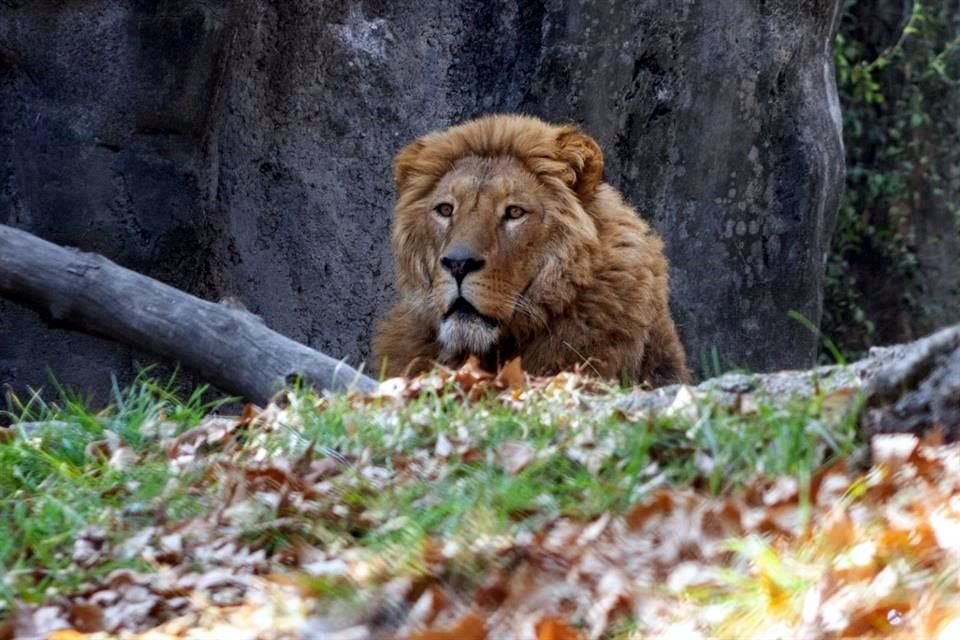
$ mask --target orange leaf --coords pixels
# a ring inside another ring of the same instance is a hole
[[[831,553],[836,553],[855,544],[857,531],[850,516],[846,510],[840,507],[835,507],[821,520],[820,529],[820,535],[824,546],[824,550]]]
[[[670,491],[660,490],[642,502],[633,507],[626,517],[626,521],[628,526],[631,530],[635,531],[641,528],[652,515],[667,515],[673,510],[674,504],[673,496]]]
[[[483,393],[486,386],[484,383],[493,380],[495,376],[491,373],[486,371],[481,367],[479,359],[475,356],[471,355],[463,365],[453,373],[453,379],[457,385],[473,399],[475,399]]]
[[[500,370],[497,375],[496,381],[498,385],[510,390],[515,390],[522,389],[524,385],[524,374],[519,356],[506,363]]]
[[[841,633],[841,637],[857,637],[873,635],[877,633],[888,634],[896,628],[890,621],[896,618],[900,618],[911,609],[911,604],[906,602],[882,604],[858,613],[851,619],[846,627]]]
[[[81,640],[87,637],[87,635],[78,631],[70,629],[63,630],[57,630],[52,632],[46,636],[47,640]]]
[[[583,636],[580,632],[572,628],[564,621],[554,618],[545,618],[536,625],[536,636],[537,640],[582,640]]]
[[[488,637],[484,622],[478,614],[472,611],[463,616],[454,626],[439,630],[430,629],[416,632],[409,636],[408,640],[484,640]]]

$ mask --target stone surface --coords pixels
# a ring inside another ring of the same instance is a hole
[[[897,433],[904,432],[922,435],[936,429],[946,441],[955,442],[960,436],[960,347],[949,353],[940,355],[931,367],[931,371],[914,389],[907,391],[893,403],[885,407],[870,409],[864,417],[864,427],[868,433]]]
[[[868,406],[861,416],[861,426],[867,435],[878,433],[912,433],[921,436],[935,429],[947,441],[956,441],[960,436],[960,324],[955,324],[914,342],[885,349],[880,356],[871,350],[870,359],[886,358],[887,364],[881,367],[870,380]]]
[[[0,4],[0,221],[32,232],[48,240],[104,254],[123,265],[193,292],[206,292],[208,243],[201,230],[204,213],[201,179],[206,169],[200,152],[208,131],[226,40],[229,2],[164,2],[163,10],[140,8],[151,3],[2,0]],[[110,373],[128,381],[135,361],[150,363],[150,358],[99,339],[49,328],[34,314],[0,300],[0,386],[9,384],[19,391],[48,382],[48,369],[64,382],[102,397],[110,387]]]
[[[273,328],[354,364],[366,358],[374,319],[391,304],[393,270],[387,242],[391,201],[390,158],[411,137],[482,113],[517,110],[556,120],[577,120],[607,152],[607,178],[663,233],[673,265],[673,309],[692,361],[763,370],[812,364],[816,340],[786,313],[792,308],[818,321],[822,261],[843,179],[842,149],[830,51],[840,0],[655,0],[441,1],[171,0],[161,3],[130,3],[125,0],[0,0],[0,220],[64,244],[79,246],[206,297],[235,296]],[[103,392],[110,370],[128,378],[134,354],[99,341],[52,330],[31,314],[0,302],[0,382],[19,388],[44,381],[47,366],[68,383]]]

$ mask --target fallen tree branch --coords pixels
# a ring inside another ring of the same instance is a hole
[[[941,329],[935,333],[908,344],[898,346],[895,360],[872,379],[870,387],[872,405],[897,399],[904,391],[914,389],[918,384],[922,380],[952,352],[960,348],[960,324]]]
[[[314,387],[336,390],[354,389],[366,391],[376,388],[376,382],[346,364],[270,330],[252,313],[201,299],[120,266],[102,256],[52,244],[23,231],[0,224],[0,295],[40,312],[44,316],[75,329],[110,339],[181,363],[224,390],[261,403],[298,376]]]

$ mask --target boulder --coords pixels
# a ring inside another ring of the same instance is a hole
[[[693,363],[764,370],[813,364],[816,336],[786,314],[795,309],[816,324],[820,314],[822,265],[843,181],[843,149],[830,53],[841,0],[610,1],[424,0],[418,3],[281,0],[171,0],[161,3],[130,3],[123,0],[0,0],[0,223],[20,227],[58,243],[81,247],[206,298],[236,297],[275,330],[356,365],[368,356],[373,323],[394,296],[388,234],[392,193],[390,159],[413,136],[488,112],[516,111],[577,122],[598,139],[605,151],[608,178],[663,234],[673,267],[673,310]],[[111,370],[127,380],[136,352],[50,328],[30,313],[0,302],[0,381],[19,389],[44,382],[47,367],[66,383],[102,393]]]

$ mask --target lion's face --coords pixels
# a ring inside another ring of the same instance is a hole
[[[551,313],[573,296],[573,289],[583,278],[590,247],[596,243],[596,229],[583,205],[584,193],[577,188],[586,165],[581,156],[567,157],[574,142],[578,151],[596,149],[595,142],[584,143],[582,133],[574,137],[570,128],[553,127],[530,119],[503,116],[484,119],[416,142],[401,153],[396,162],[398,193],[393,239],[398,268],[398,282],[406,297],[415,297],[435,328],[443,359],[468,353],[485,354],[507,335],[516,338],[547,325]],[[503,149],[483,145],[506,127],[519,128],[530,127],[530,147]]]
[[[453,352],[486,352],[496,343],[504,329],[512,324],[517,314],[536,314],[538,310],[526,296],[543,262],[542,247],[550,232],[545,213],[545,203],[550,199],[543,185],[515,158],[484,158],[469,156],[460,160],[438,183],[427,204],[429,210],[425,218],[438,259],[432,264],[430,302],[440,320],[439,339],[445,350]]]

